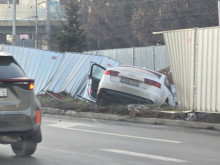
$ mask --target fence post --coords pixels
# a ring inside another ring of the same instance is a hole
[[[153,60],[153,65],[154,71],[156,71],[155,60],[155,54],[154,45],[153,48],[152,52]]]
[[[135,53],[134,48],[132,48],[133,52],[132,53],[132,61],[134,67],[135,65]]]
[[[193,42],[194,52],[194,58],[193,62],[194,66],[193,77],[193,111],[194,113],[196,109],[197,93],[197,65],[198,61],[197,48],[198,43],[196,42],[198,42],[197,39],[197,28],[194,28],[194,42],[193,40],[194,44]]]

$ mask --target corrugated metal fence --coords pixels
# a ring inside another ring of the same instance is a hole
[[[164,37],[168,50],[170,58],[171,64],[171,68],[173,72],[174,82],[176,87],[177,95],[179,102],[179,107],[187,109],[194,110],[198,112],[205,112],[220,113],[220,67],[218,66],[220,63],[220,27],[215,27],[211,28],[197,28],[193,29],[163,32]]]
[[[82,96],[83,93],[86,86],[88,74],[90,67],[90,63],[93,62],[97,63],[107,68],[110,66],[116,66],[120,64],[117,61],[103,56],[91,55],[82,54],[76,53],[67,53],[61,54],[63,53],[52,52],[35,49],[3,45],[2,51],[7,52],[13,55],[16,60],[24,70],[28,77],[35,79],[35,93],[39,94],[47,91],[51,91],[57,93],[65,91],[73,96],[77,95]]]
[[[162,45],[164,46],[152,46],[146,47],[132,48],[116,49],[102,50],[83,52],[85,53],[99,55],[101,55],[112,58],[120,62],[121,64],[126,65],[130,65],[142,67],[146,67],[145,68],[157,71],[165,68],[169,66],[170,64],[168,56],[168,54],[166,46]]]

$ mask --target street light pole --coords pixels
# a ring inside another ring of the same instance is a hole
[[[39,1],[35,0],[36,8],[36,16],[35,17],[36,21],[36,25],[35,30],[36,30],[35,39],[35,48],[38,48],[38,9],[37,11],[38,7],[37,8],[38,3],[37,2]]]
[[[218,0],[218,13],[219,23],[219,27],[220,25],[220,0]]]
[[[12,45],[16,45],[16,0],[13,0],[13,13],[12,28]]]
[[[47,6],[47,13],[46,28],[46,41],[47,49],[50,50],[50,0],[47,0],[47,4],[46,2]]]

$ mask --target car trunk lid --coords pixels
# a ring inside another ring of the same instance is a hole
[[[156,73],[150,71],[144,70],[140,68],[130,67],[119,67],[113,71],[111,72],[117,72],[117,75],[111,75],[111,81],[115,82],[116,83],[122,83],[126,84],[143,88],[145,88],[145,89],[153,86],[159,88],[160,88],[161,84],[160,83],[160,75]]]

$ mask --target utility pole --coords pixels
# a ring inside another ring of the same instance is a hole
[[[36,8],[36,16],[35,17],[36,21],[36,25],[35,30],[36,30],[35,39],[35,47],[37,50],[38,46],[38,9],[37,11],[38,7],[37,5],[39,4],[37,2],[39,1],[35,0]]]
[[[16,45],[16,0],[13,0],[13,14],[12,29],[12,45]]]
[[[219,27],[220,25],[220,0],[218,0],[218,13],[219,23]]]
[[[47,0],[47,4],[46,2],[47,8],[47,13],[46,28],[46,41],[47,49],[50,50],[50,0]]]

